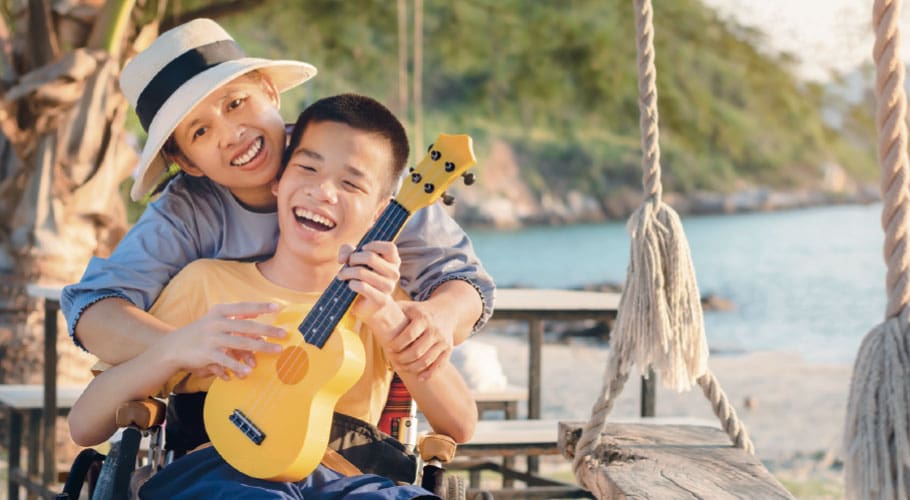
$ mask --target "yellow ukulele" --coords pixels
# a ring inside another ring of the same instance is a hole
[[[328,444],[334,408],[337,402],[360,378],[365,368],[365,351],[359,337],[353,330],[354,321],[347,313],[357,295],[346,283],[335,278],[309,311],[302,306],[289,306],[280,312],[273,324],[291,333],[279,342],[284,348],[279,354],[257,354],[256,366],[246,378],[214,379],[204,404],[204,426],[216,450],[231,466],[252,477],[280,481],[298,481],[310,474],[318,466]],[[470,136],[441,134],[417,167],[411,169],[398,194],[359,243],[358,248],[374,240],[393,241],[411,214],[441,198],[451,204],[452,198],[442,192],[459,176],[464,176],[466,184],[473,183],[473,175],[464,173],[476,162]]]

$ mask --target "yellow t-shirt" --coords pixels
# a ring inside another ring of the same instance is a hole
[[[265,278],[254,263],[207,259],[195,261],[187,266],[171,280],[150,310],[154,316],[174,326],[180,327],[193,322],[205,315],[213,305],[249,301],[267,301],[284,305],[291,304],[313,305],[322,294],[299,292],[276,285]],[[341,397],[336,405],[336,411],[374,424],[378,422],[386,401],[393,373],[381,347],[366,327],[361,327],[358,322],[358,334],[364,345],[366,354],[366,365],[363,375],[351,389]],[[173,377],[161,393],[164,397],[171,392],[184,393],[206,391],[212,382],[212,377],[200,378],[181,371]],[[292,330],[289,335],[297,333]]]

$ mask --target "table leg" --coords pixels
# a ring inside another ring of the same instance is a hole
[[[648,377],[641,376],[641,384],[640,415],[643,417],[654,417],[656,414],[656,393],[657,377],[653,367],[648,367]]]
[[[22,415],[18,412],[10,409],[8,412],[8,468],[8,492],[7,496],[9,500],[18,500],[20,487],[14,475],[19,473],[21,462],[21,442],[23,429],[22,420]]]
[[[27,461],[27,473],[29,478],[37,483],[40,473],[39,464],[41,444],[42,409],[34,409],[28,411],[28,433],[26,437]],[[35,498],[35,495],[29,492],[28,497]]]
[[[528,419],[539,419],[541,415],[541,390],[542,368],[543,320],[535,318],[529,321],[529,334],[530,338],[529,355],[529,386]],[[534,474],[538,473],[539,463],[538,457],[528,456],[527,458],[528,474]]]
[[[505,404],[505,420],[513,420],[517,418],[517,401],[507,401]],[[515,458],[511,456],[503,457],[503,468],[509,470],[515,469]],[[505,490],[514,486],[514,481],[510,476],[503,474],[502,486]]]
[[[57,400],[57,341],[58,327],[57,322],[59,307],[59,303],[54,300],[45,299],[45,314],[44,323],[45,335],[44,358],[45,363],[44,370],[44,422],[43,434],[44,438],[43,447],[43,482],[46,488],[56,483],[56,465],[55,460]]]
[[[473,468],[469,470],[469,488],[475,489],[480,487],[481,475],[481,469]]]

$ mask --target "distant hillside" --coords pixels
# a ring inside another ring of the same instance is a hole
[[[547,204],[592,218],[621,215],[640,189],[640,150],[633,3],[617,0],[530,2],[515,0],[469,0],[425,3],[424,70],[425,141],[430,141],[439,131],[472,133],[480,160],[478,189],[461,197],[470,212],[475,200],[517,203],[518,220],[547,222]],[[744,190],[850,190],[876,176],[871,108],[865,100],[851,101],[823,86],[799,83],[790,72],[794,60],[769,57],[758,50],[763,34],[747,28],[728,25],[697,0],[664,0],[655,4],[655,28],[664,190],[683,199],[703,193],[731,193]],[[394,106],[397,102],[397,16],[394,2],[287,1],[270,3],[252,13],[225,22],[251,54],[307,60],[320,68],[319,77],[285,98],[283,109],[289,119],[314,98],[344,91],[368,93]],[[831,184],[832,171],[840,181]]]

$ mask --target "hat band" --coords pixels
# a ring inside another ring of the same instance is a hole
[[[214,42],[191,49],[177,57],[160,70],[145,87],[137,100],[136,113],[144,129],[148,131],[155,116],[164,103],[183,85],[189,80],[200,73],[221,63],[245,57],[244,52],[234,40],[227,39]]]

